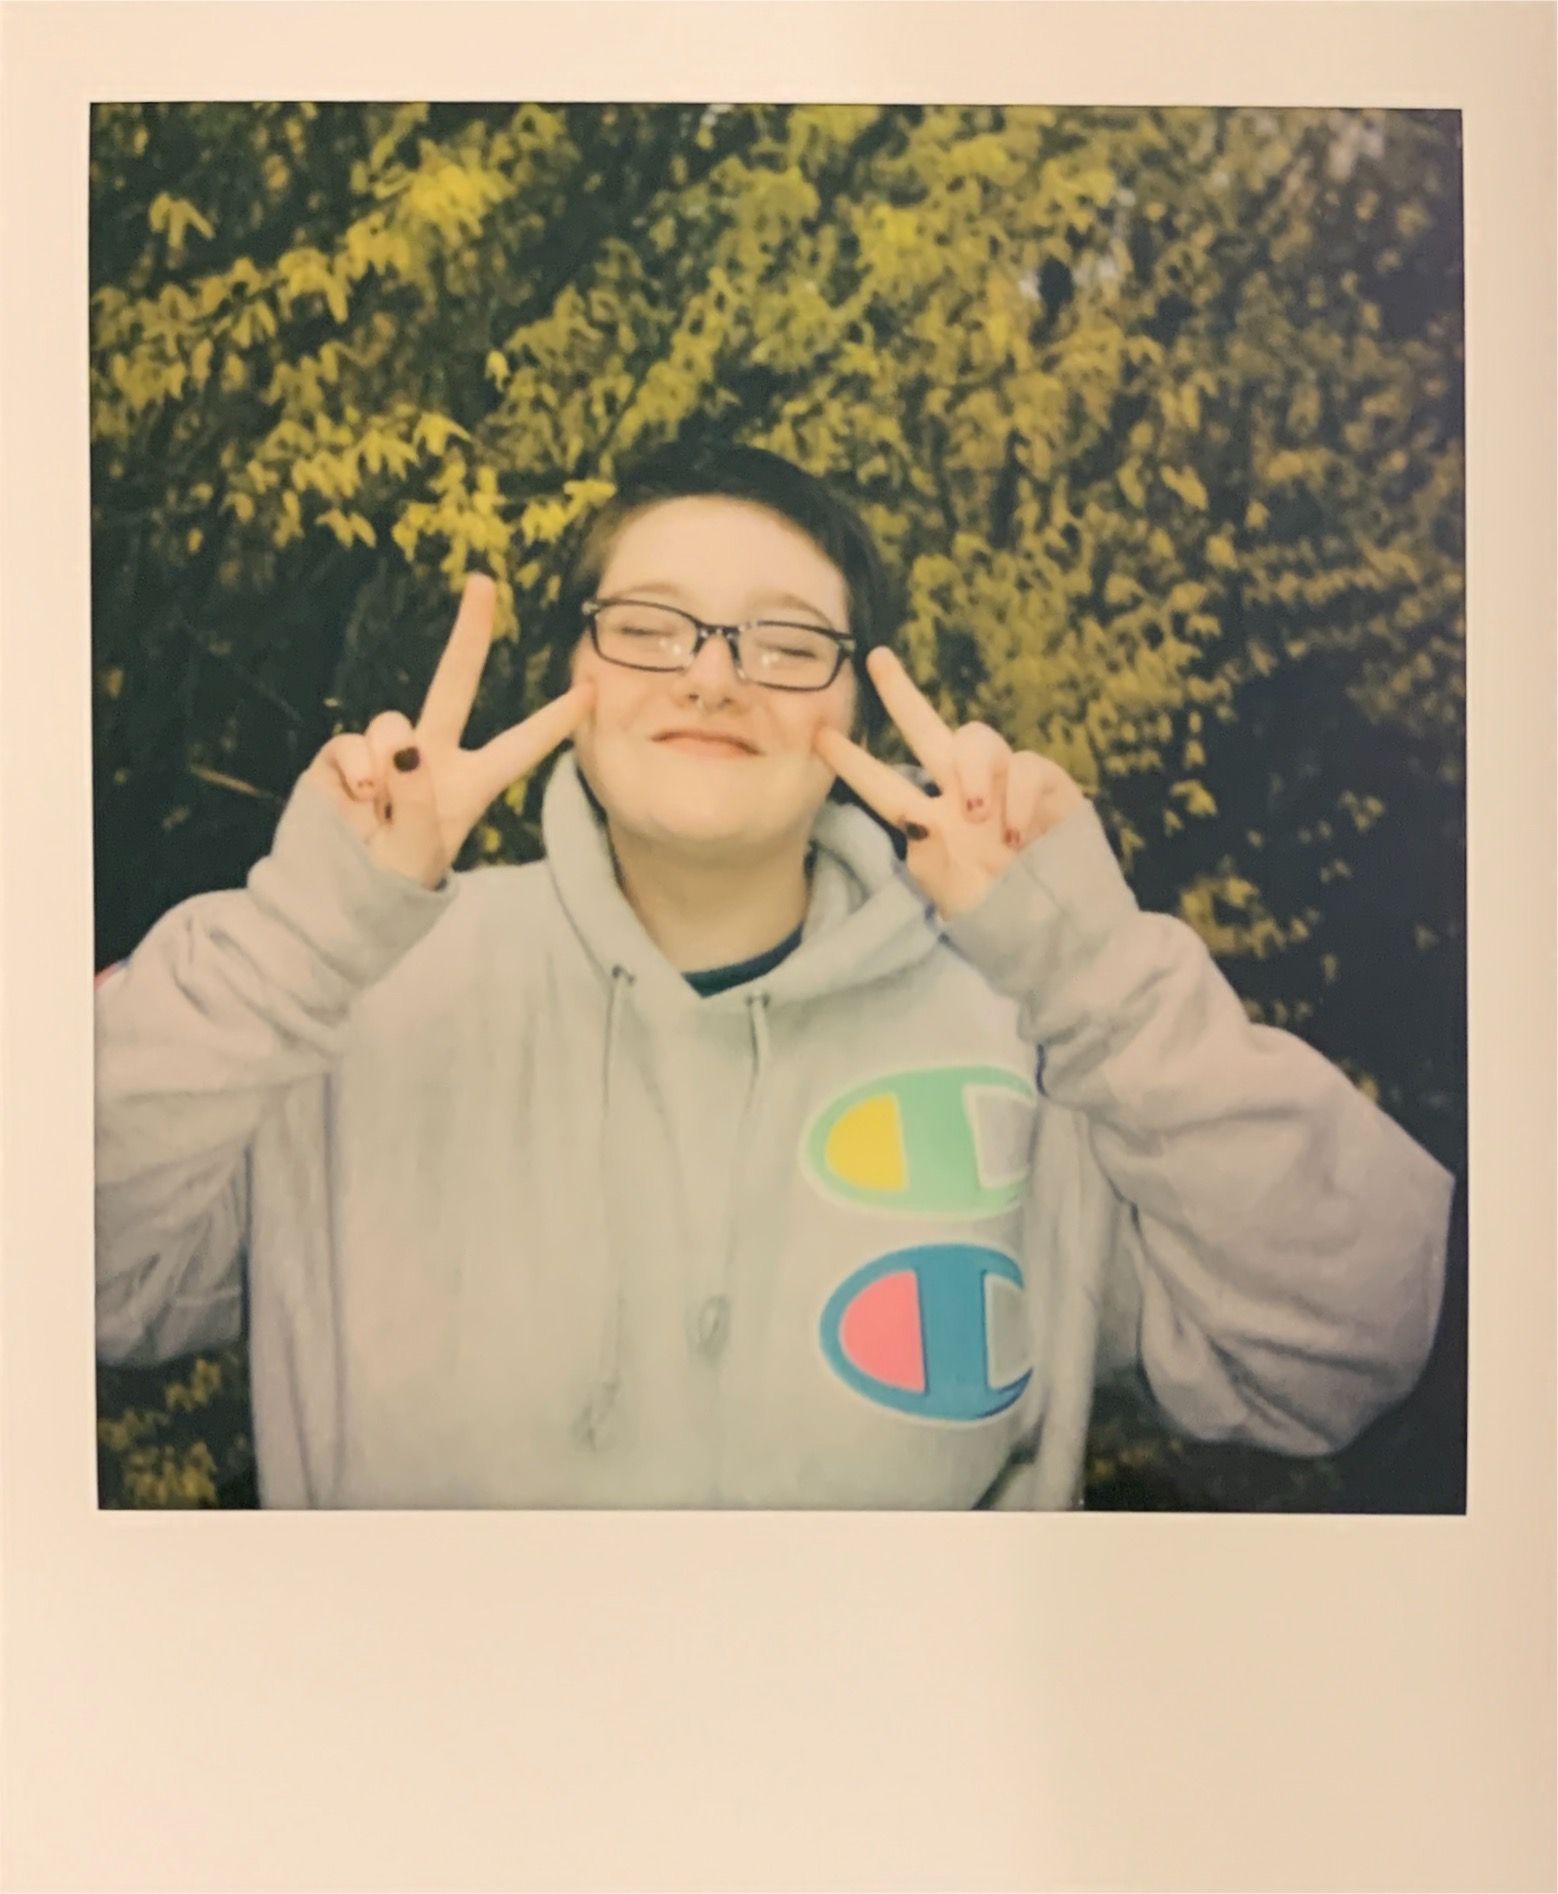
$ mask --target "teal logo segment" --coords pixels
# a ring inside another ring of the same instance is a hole
[[[1000,1214],[1019,1202],[1027,1175],[1032,1116],[1039,1095],[1033,1081],[1005,1067],[983,1064],[911,1069],[879,1076],[853,1088],[822,1109],[803,1139],[803,1164],[814,1183],[826,1194],[852,1206],[876,1212],[944,1219],[984,1218]]]

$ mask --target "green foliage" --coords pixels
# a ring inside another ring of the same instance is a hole
[[[194,1357],[153,1370],[100,1370],[98,1441],[100,1504],[116,1508],[194,1509],[221,1505],[231,1490],[252,1485],[252,1451],[244,1408],[247,1380],[243,1351],[234,1347],[211,1357]]]
[[[1180,914],[1206,938],[1256,1019],[1301,1030],[1457,1170],[1464,1150],[1463,438],[1459,123],[1453,113],[1302,110],[213,104],[99,106],[93,126],[91,339],[99,956],[114,958],[178,897],[235,881],[266,844],[278,804],[319,741],[387,706],[414,709],[468,563],[495,573],[501,640],[473,735],[487,735],[557,685],[573,629],[552,623],[559,550],[631,452],[711,430],[772,447],[836,481],[857,500],[902,578],[906,656],[944,708],[1055,756],[1095,795],[1145,905]],[[539,784],[477,829],[467,861],[534,855]]]

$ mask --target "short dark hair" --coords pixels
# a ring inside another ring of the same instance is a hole
[[[673,499],[707,496],[750,502],[782,517],[805,533],[844,577],[862,722],[867,736],[876,737],[887,720],[863,662],[869,649],[891,643],[896,616],[893,588],[873,537],[855,509],[824,481],[771,451],[737,443],[700,441],[667,445],[623,469],[612,495],[585,523],[565,572],[556,608],[564,641],[580,628],[582,607],[595,592],[617,538],[629,521],[650,507]]]

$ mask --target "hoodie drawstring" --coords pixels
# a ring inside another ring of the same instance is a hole
[[[604,1266],[607,1274],[607,1296],[593,1386],[575,1425],[579,1439],[595,1450],[607,1443],[619,1396],[625,1285],[621,1252],[613,1237],[610,1214],[613,1146],[611,1120],[624,995],[634,976],[618,965],[612,971],[604,1044],[598,1161]],[[746,1009],[752,1049],[751,1071],[736,1129],[719,1258],[719,1286],[698,1311],[698,1343],[711,1356],[721,1348],[729,1327],[731,1262],[742,1205],[742,1181],[746,1165],[748,1137],[771,1056],[767,993],[748,995]]]
[[[748,995],[745,1002],[752,1045],[752,1067],[736,1130],[729,1171],[729,1187],[718,1260],[719,1270],[718,1288],[703,1304],[698,1317],[698,1344],[710,1354],[722,1347],[729,1327],[732,1263],[743,1199],[742,1183],[746,1164],[748,1135],[756,1113],[757,1102],[770,1061],[771,1045],[768,1023],[769,996],[763,991]]]
[[[606,1306],[597,1361],[595,1384],[576,1424],[577,1435],[593,1449],[604,1444],[616,1406],[620,1376],[620,1357],[625,1287],[621,1257],[612,1232],[610,1210],[612,1195],[610,1184],[612,1158],[611,1115],[614,1096],[613,1077],[618,1050],[623,996],[634,976],[618,964],[612,969],[605,1031],[597,1172],[602,1230],[601,1250],[606,1278]]]

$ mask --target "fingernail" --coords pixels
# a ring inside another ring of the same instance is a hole
[[[419,748],[412,744],[394,753],[393,760],[395,767],[402,772],[412,772],[419,766],[420,760]]]
[[[911,841],[918,842],[928,839],[929,829],[917,822],[906,822],[902,825],[905,836]]]

